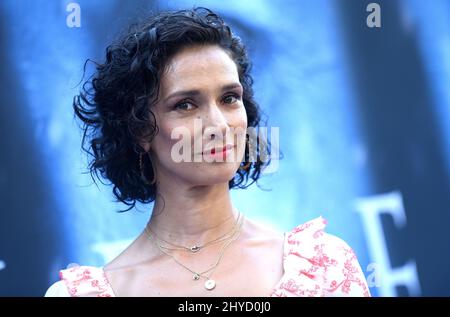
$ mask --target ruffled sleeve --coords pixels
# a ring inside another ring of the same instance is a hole
[[[70,296],[75,297],[110,297],[115,296],[102,268],[86,266],[77,266],[60,271],[60,278],[64,283]]]
[[[341,239],[325,232],[326,220],[320,217],[298,226],[290,232],[286,233],[283,259],[284,275],[273,291],[272,296],[279,296],[283,297],[290,296],[370,296],[365,278],[355,254],[351,248]]]

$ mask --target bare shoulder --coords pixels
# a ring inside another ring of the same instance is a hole
[[[141,234],[123,251],[115,258],[104,266],[103,269],[106,277],[113,291],[116,296],[132,296],[131,294],[136,295],[135,291],[139,291],[139,287],[136,286],[136,280],[142,280],[142,276],[152,273],[151,269],[157,258],[162,256],[155,253],[145,242],[145,237]]]
[[[134,241],[132,244],[128,246],[118,255],[108,263],[103,266],[104,271],[113,271],[125,266],[129,263],[129,259],[128,255],[132,249]]]
[[[144,262],[148,261],[152,254],[152,250],[147,247],[145,248],[148,252],[142,253],[144,240],[142,233],[127,247],[117,256],[103,267],[105,271],[112,271],[123,270],[130,267],[138,265]]]
[[[266,223],[264,223],[260,221],[256,221],[252,219],[246,218],[245,223],[247,229],[252,233],[257,236],[276,237],[281,237],[285,234],[276,228],[276,227]]]
[[[248,218],[246,218],[243,229],[241,234],[243,239],[248,241],[259,242],[266,242],[264,243],[270,242],[276,244],[281,244],[284,240],[284,233],[279,230],[274,226],[264,223],[260,221],[256,221]]]

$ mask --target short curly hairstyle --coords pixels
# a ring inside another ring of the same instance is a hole
[[[240,82],[243,87],[243,102],[247,116],[248,127],[260,128],[261,111],[254,99],[253,80],[250,74],[251,64],[245,47],[239,37],[233,34],[231,30],[218,15],[206,8],[198,7],[190,10],[168,11],[156,14],[139,23],[131,25],[127,32],[107,47],[105,63],[94,63],[96,67],[93,75],[85,81],[79,94],[74,97],[73,106],[76,117],[82,121],[83,136],[82,141],[82,148],[92,156],[88,169],[94,181],[96,176],[101,181],[99,174],[112,183],[114,196],[121,202],[130,207],[123,211],[131,210],[138,201],[142,203],[149,203],[155,200],[157,192],[156,184],[151,185],[142,178],[139,159],[144,150],[141,145],[143,140],[150,141],[159,132],[151,107],[157,100],[161,77],[170,58],[184,47],[196,45],[218,45],[228,53],[237,66]],[[229,182],[229,188],[246,188],[259,179],[263,168],[269,164],[270,160],[261,160],[260,155],[261,145],[256,147],[256,159],[250,159],[249,146],[247,142],[243,162],[233,178]],[[146,179],[153,179],[154,174],[149,155],[144,155],[143,165]],[[270,142],[264,142],[263,150],[270,154]]]

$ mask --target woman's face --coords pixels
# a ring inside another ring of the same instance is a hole
[[[179,52],[169,61],[167,69],[161,79],[158,102],[152,108],[159,131],[150,144],[150,152],[157,176],[179,179],[194,185],[210,185],[229,181],[234,175],[242,161],[245,149],[245,133],[247,126],[247,116],[242,100],[243,90],[239,80],[237,66],[226,52],[218,46],[209,45],[188,47]],[[228,145],[230,149],[223,153],[222,149]]]

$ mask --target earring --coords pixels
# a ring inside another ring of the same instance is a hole
[[[156,183],[156,174],[154,170],[153,165],[150,163],[152,167],[153,173],[153,178],[152,182],[149,183],[144,173],[142,157],[143,155],[143,153],[140,153],[139,156],[139,166],[141,177],[141,178],[144,182],[144,183],[148,185],[152,185]]]
[[[239,167],[239,169],[243,170],[247,170],[247,169],[251,164],[251,162],[248,162],[246,165],[242,166]]]

